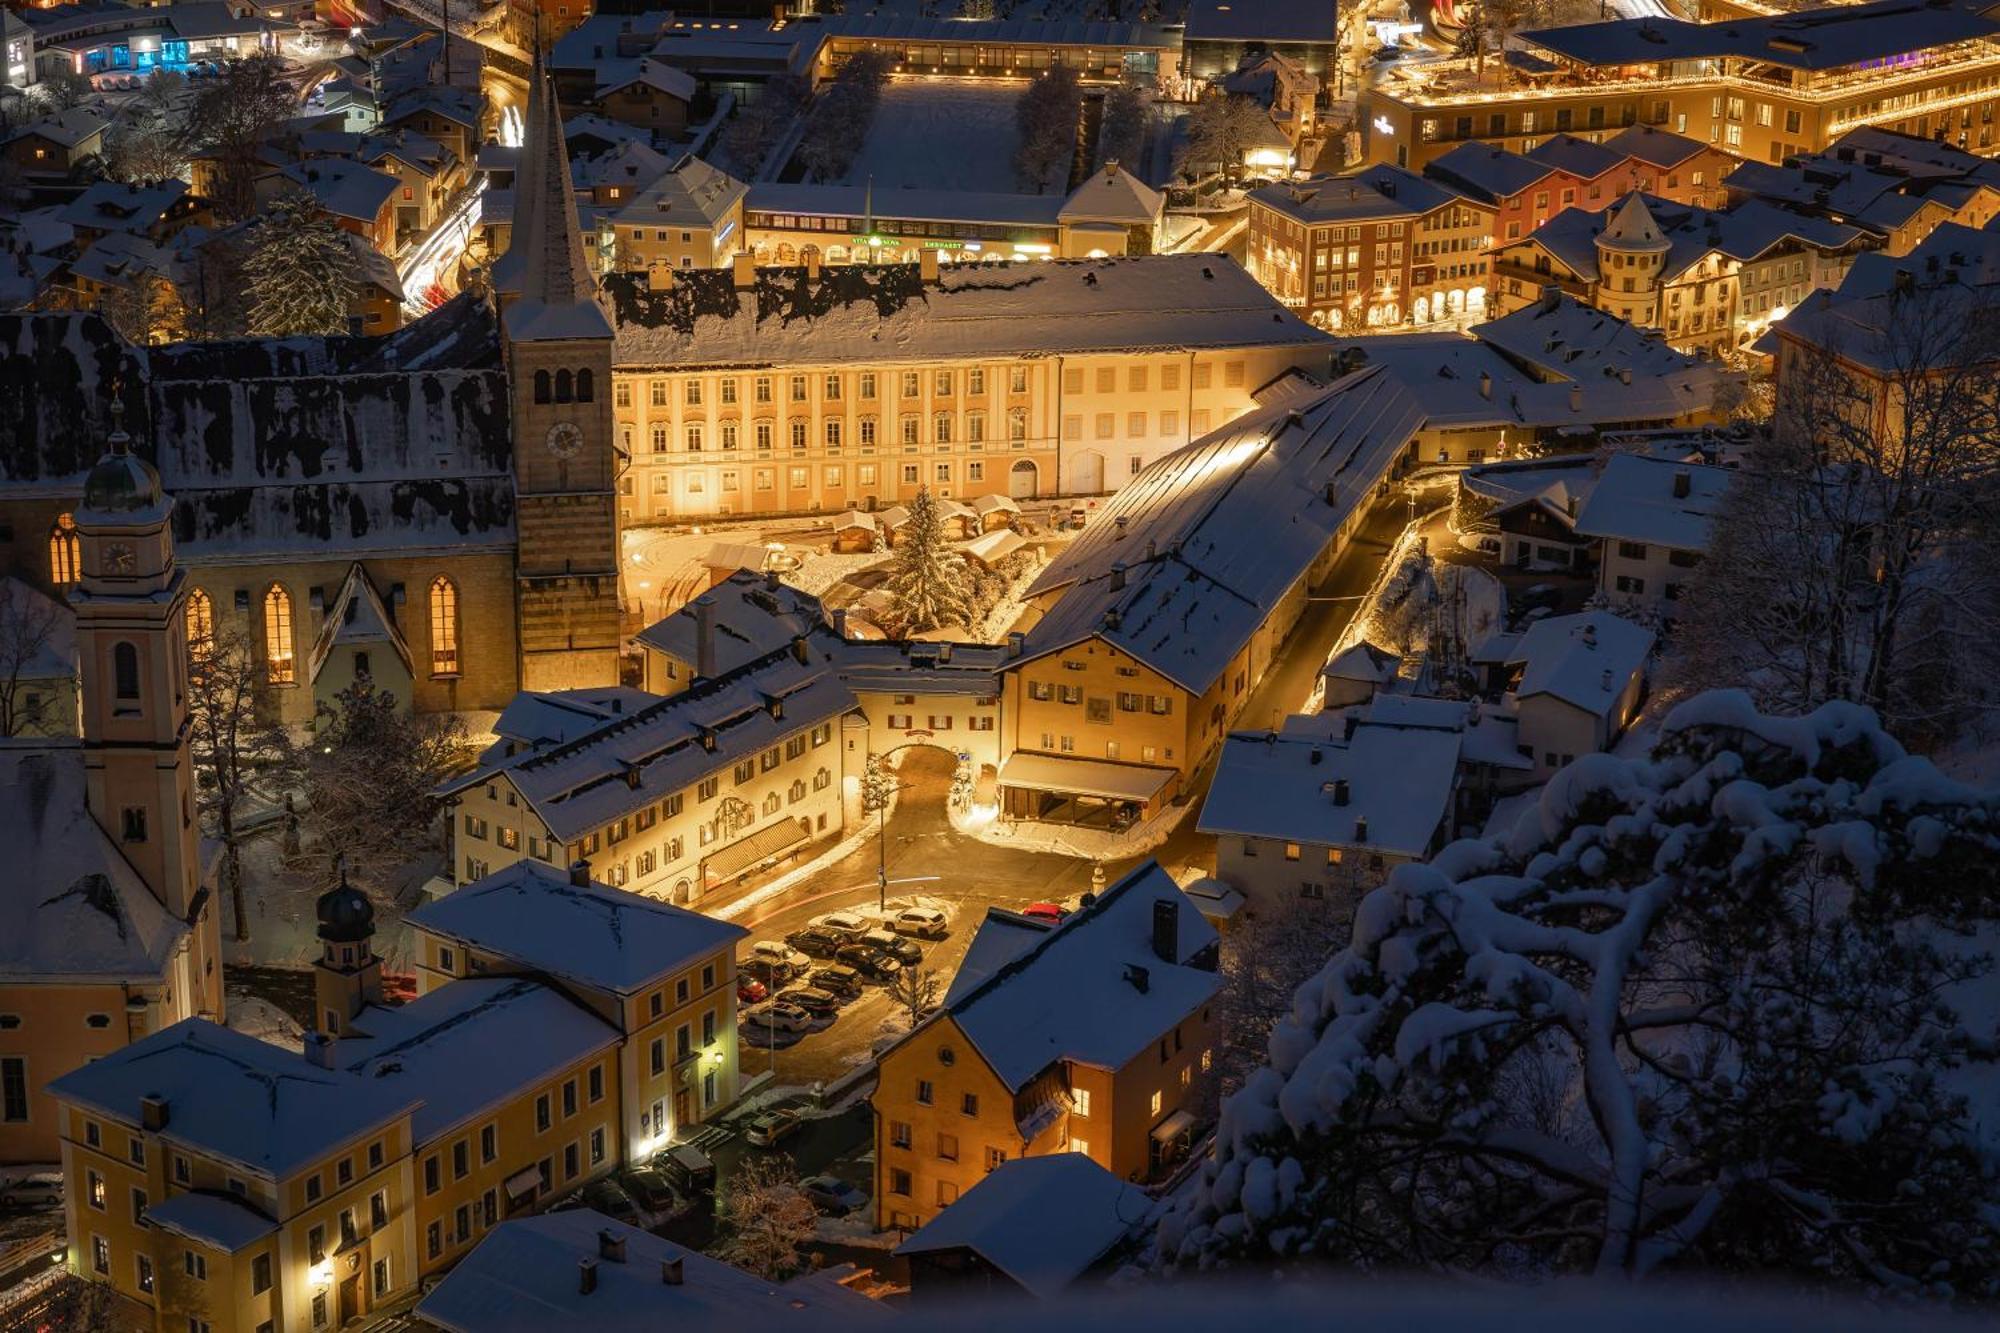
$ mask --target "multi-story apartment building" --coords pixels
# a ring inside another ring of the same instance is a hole
[[[727,514],[829,511],[895,505],[925,487],[946,498],[1096,493],[1116,488],[1143,466],[1250,409],[1254,391],[1292,367],[1326,365],[1328,338],[1285,311],[1229,260],[1210,255],[1160,256],[1004,267],[940,266],[930,251],[912,267],[758,270],[745,255],[729,269],[614,275],[605,282],[617,314],[613,401],[618,444],[631,463],[620,480],[620,517],[636,523]]]
[[[1599,212],[1571,209],[1520,241],[1497,246],[1494,262],[1500,312],[1510,313],[1536,303],[1546,286],[1555,286],[1633,325],[1660,330],[1673,346],[1722,354],[1736,350],[1817,287],[1834,287],[1869,240],[1859,229],[1825,219],[1799,215],[1753,200],[1723,212],[1680,206],[1636,193]]]
[[[1486,250],[1493,234],[1494,205],[1450,184],[1379,164],[1350,175],[1261,187],[1249,195],[1246,266],[1283,303],[1302,310],[1314,325],[1334,330],[1356,330],[1432,322],[1484,310],[1488,293]]]
[[[1859,227],[1873,236],[1882,252],[1893,257],[1908,254],[1945,221],[1977,230],[2000,215],[2000,162],[1933,140],[1872,128],[1851,130],[1823,152],[1788,158],[1780,166],[1745,161],[1724,180],[1732,200],[1757,199],[1803,213]]]
[[[1495,207],[1493,242],[1518,240],[1570,207],[1598,208],[1635,190],[1677,202],[1709,206],[1722,201],[1722,180],[1738,161],[1722,151],[1654,127],[1641,125],[1624,130],[1599,144],[1568,134],[1557,135],[1522,153],[1479,141],[1461,143],[1426,165],[1423,173]]]
[[[844,746],[835,743],[856,699],[818,646],[802,636],[729,672],[713,667],[713,644],[689,687],[665,699],[619,690],[520,696],[495,727],[502,740],[470,771],[442,788],[450,803],[453,880],[461,886],[526,860],[557,868],[588,859],[606,883],[688,903],[778,858],[788,856],[843,827]],[[556,709],[567,715],[552,726],[549,714]]]
[[[630,272],[656,267],[676,269],[723,267],[745,247],[744,204],[748,188],[739,180],[687,153],[635,187],[600,175],[594,193],[615,240],[610,267]],[[658,156],[635,146],[628,157]]]
[[[1209,1069],[1215,1034],[1211,1002],[1219,986],[1217,933],[1156,863],[1149,862],[1110,886],[1058,927],[994,909],[980,928],[939,1012],[882,1055],[872,1104],[876,1123],[876,1226],[916,1229],[1009,1160],[1064,1151],[1084,1154],[1122,1179],[1144,1180],[1183,1151],[1193,1126],[1196,1081]]]
[[[135,1323],[222,1333],[304,1333],[343,1325],[402,1299],[458,1262],[487,1232],[627,1163],[735,1094],[733,946],[742,929],[531,866],[475,887],[424,935],[427,990],[408,1005],[383,1006],[369,900],[344,884],[320,898],[315,1030],[300,1053],[191,1018],[57,1080],[73,1270],[117,1291]],[[699,1023],[704,1043],[688,1058],[664,1061],[666,1035]]]
[[[1790,155],[1819,151],[1856,126],[1881,126],[1979,151],[1993,147],[1996,93],[2000,93],[2000,24],[1971,4],[1878,0],[1702,24],[1652,17],[1524,32],[1519,36],[1549,68],[1519,75],[1505,62],[1442,61],[1390,72],[1360,93],[1357,118],[1368,160],[1421,168],[1459,143],[1478,139],[1521,152],[1555,132],[1600,137],[1637,124],[1667,129],[1751,160],[1777,163]]]
[[[0,783],[12,870],[0,891],[0,1113],[0,1163],[49,1162],[58,1154],[63,1119],[44,1087],[57,1077],[193,1015],[222,1017],[218,907],[191,811],[194,777],[186,680],[188,576],[178,567],[169,524],[173,508],[153,467],[129,453],[130,439],[115,424],[107,452],[85,478],[81,500],[52,553],[66,565],[81,721],[81,738],[16,736],[0,747]]]

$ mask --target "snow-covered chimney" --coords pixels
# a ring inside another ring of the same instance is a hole
[[[1597,636],[1594,622],[1586,622],[1583,626],[1581,632],[1581,641],[1588,648],[1595,649],[1597,642]]]
[[[695,599],[694,606],[697,634],[695,674],[697,679],[711,679],[715,674],[715,626],[716,600],[711,594],[705,593]]]
[[[569,881],[572,886],[582,888],[590,886],[590,865],[587,859],[580,858],[572,862],[568,869]]]
[[[753,254],[746,252],[735,255],[732,259],[732,274],[734,287],[739,291],[753,289],[756,284],[756,271],[755,258]]]
[[[834,608],[832,615],[832,627],[835,635],[843,639],[847,638],[847,623],[848,613],[847,608]]]
[[[938,251],[926,249],[920,252],[919,261],[919,273],[921,282],[928,284],[937,283],[940,279],[940,263]]]
[[[314,1031],[306,1034],[304,1040],[304,1055],[308,1062],[316,1068],[331,1070],[334,1064],[333,1056],[334,1044],[324,1032]]]
[[[1490,399],[1492,395],[1493,380],[1490,372],[1482,371],[1479,378],[1479,391],[1483,399]]]
[[[1332,786],[1332,799],[1334,805],[1344,807],[1350,803],[1351,793],[1349,780],[1345,778],[1334,779]]]
[[[1572,383],[1569,390],[1569,407],[1572,412],[1580,412],[1582,406],[1583,394],[1581,385]]]
[[[597,1261],[593,1258],[585,1257],[579,1260],[578,1292],[583,1295],[591,1295],[597,1288]]]
[[[626,1259],[626,1239],[607,1228],[598,1231],[599,1258],[611,1262],[624,1263]]]
[[[684,1284],[684,1259],[680,1256],[661,1260],[661,1277],[664,1285],[678,1287]]]
[[[1110,576],[1110,591],[1120,591],[1125,588],[1127,568],[1122,561],[1113,563]]]
[[[1689,470],[1682,468],[1676,470],[1673,477],[1672,492],[1674,498],[1681,499],[1689,498],[1691,488],[1691,474]]]
[[[1613,685],[1613,673],[1607,668],[1601,674],[1601,688],[1606,692],[1611,692]]]
[[[1016,658],[1020,657],[1024,650],[1025,636],[1023,632],[1015,631],[1009,633],[1007,637],[1007,657]]]

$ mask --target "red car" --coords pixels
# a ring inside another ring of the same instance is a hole
[[[752,1004],[760,1002],[767,998],[769,993],[764,983],[753,978],[739,977],[738,993],[739,1003]]]
[[[1041,901],[1030,904],[1021,910],[1021,915],[1058,924],[1069,915],[1069,911],[1056,903]]]

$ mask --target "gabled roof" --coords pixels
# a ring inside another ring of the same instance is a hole
[[[641,185],[638,194],[612,217],[616,224],[679,225],[698,219],[703,225],[712,225],[722,219],[744,196],[748,188],[738,179],[690,154],[683,154],[666,169]]]
[[[1338,221],[1369,221],[1425,214],[1459,201],[1482,203],[1446,182],[1427,178],[1389,164],[1377,164],[1340,176],[1316,177],[1303,182],[1267,185],[1250,192],[1250,200],[1307,225]]]
[[[309,657],[309,679],[316,681],[335,646],[385,646],[392,650],[406,672],[413,669],[411,655],[400,629],[380,598],[360,563],[355,561],[350,567],[320,626]]]
[[[707,599],[713,608],[715,674],[725,674],[786,647],[797,637],[808,634],[825,621],[819,600],[772,577],[767,578],[747,569],[740,569],[696,599]],[[635,636],[642,645],[689,663],[699,660],[700,616],[693,601]]]
[[[7,135],[7,142],[28,138],[40,138],[67,148],[74,148],[105,131],[109,122],[95,111],[85,107],[74,107],[19,126]]]
[[[1427,854],[1451,812],[1460,748],[1458,731],[1423,726],[1359,725],[1347,736],[1339,720],[1329,717],[1326,733],[1317,737],[1265,732],[1239,732],[1228,735],[1196,827],[1201,833],[1353,848],[1411,858]]]
[[[198,1018],[185,1020],[77,1068],[49,1085],[53,1094],[129,1124],[139,1123],[142,1098],[155,1097],[165,1101],[169,1120],[160,1137],[273,1178],[282,1178],[358,1138],[381,1129],[414,1106],[404,1091],[344,1070],[319,1068],[298,1053]]]
[[[1425,175],[1459,188],[1490,204],[1525,191],[1557,170],[1555,166],[1483,141],[1469,140],[1457,145],[1425,166]]]
[[[1708,146],[1694,139],[1649,125],[1633,125],[1604,141],[1604,147],[1622,156],[1636,159],[1660,168],[1676,167],[1708,150]]]
[[[1393,461],[1423,424],[1422,404],[1392,375],[1369,367],[1339,381],[1306,404],[1257,410],[1150,465],[1109,500],[1100,516],[1040,574],[1028,591],[1031,598],[1062,589],[1062,596],[1027,634],[1027,654],[1042,655],[1094,638],[1111,644],[1198,696],[1218,678],[1288,588],[1300,579],[1347,519],[1368,500]]]
[[[197,1191],[176,1194],[145,1208],[144,1223],[225,1252],[234,1254],[276,1232],[278,1223],[243,1198],[228,1194]]]
[[[1606,460],[1605,465],[1576,518],[1575,531],[1584,536],[1651,543],[1685,551],[1706,551],[1710,528],[1725,499],[1736,474],[1722,467],[1655,459],[1635,454],[1617,453]],[[1677,487],[1685,485],[1686,495],[1676,496]]]
[[[1509,663],[1525,663],[1524,673],[1515,693],[1518,700],[1546,694],[1598,717],[1607,717],[1634,674],[1642,670],[1656,640],[1652,631],[1607,611],[1593,611],[1539,620],[1522,635],[1508,656]]]
[[[660,901],[595,883],[574,884],[568,873],[525,859],[419,907],[406,918],[415,927],[579,986],[628,995],[747,936],[745,928]]]
[[[1524,156],[1551,166],[1581,180],[1589,181],[1615,169],[1625,162],[1625,156],[1606,145],[1600,145],[1567,133],[1558,133],[1538,144]]]
[[[551,746],[561,744],[659,700],[661,696],[620,686],[547,692],[521,691],[501,712],[491,728],[501,739],[529,746]]]
[[[1085,179],[1062,205],[1058,216],[1064,221],[1109,220],[1128,225],[1151,226],[1159,220],[1165,209],[1165,196],[1146,185],[1116,163],[1109,163]]]
[[[11,866],[0,887],[0,981],[160,981],[188,928],[168,912],[89,813],[83,755],[77,742],[0,740],[0,846],[4,846]]]
[[[1152,1203],[1145,1191],[1120,1179],[1084,1154],[1067,1152],[1014,1159],[998,1167],[894,1250],[901,1257],[961,1249],[972,1252],[1038,1298],[1053,1298],[1144,1223]]]
[[[384,208],[400,187],[400,181],[394,176],[354,161],[337,158],[315,158],[285,166],[280,173],[312,195],[322,208],[335,217],[374,224]]]
[[[1018,1092],[1051,1064],[1066,1061],[1117,1071],[1211,998],[1221,983],[1215,969],[1216,931],[1156,862],[1149,861],[1105,889],[1098,897],[1014,955],[979,985],[963,992],[943,1008],[1009,1090]],[[1163,959],[1152,950],[1154,903],[1168,902],[1176,907],[1175,959]]]
[[[159,224],[169,210],[188,193],[189,185],[176,179],[143,185],[106,180],[91,184],[62,210],[61,218],[77,227],[106,231],[143,232]]]
[[[1866,4],[1828,5],[1803,11],[1706,23],[1650,17],[1523,31],[1522,39],[1533,45],[1588,65],[1651,65],[1703,59],[1726,59],[1768,63],[1799,70],[1835,69],[1950,44],[2000,35],[2000,23],[1983,16],[1974,5],[1907,0],[1878,0]]]
[[[662,62],[642,57],[599,84],[596,94],[600,99],[635,84],[640,84],[683,101],[692,101],[698,88],[698,81],[684,71]]]

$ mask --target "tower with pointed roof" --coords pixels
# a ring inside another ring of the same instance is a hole
[[[1672,245],[1640,193],[1633,192],[1611,210],[1604,230],[1595,237],[1599,274],[1599,308],[1640,327],[1660,328],[1665,326],[1659,306],[1662,277]]]
[[[114,421],[107,451],[86,478],[82,504],[74,511],[81,575],[70,597],[76,620],[86,792],[90,814],[168,913],[188,926],[192,939],[167,982],[176,993],[170,1010],[221,1019],[223,1010],[218,905],[204,883],[194,802],[188,669],[185,574],[176,566],[170,520],[173,503],[150,464],[133,454],[121,422]]]
[[[557,99],[537,53],[527,110],[512,242],[493,270],[511,386],[516,491],[517,611],[523,689],[555,689],[617,683],[620,639],[618,472],[611,413],[613,325],[582,241]]]
[[[317,933],[322,953],[314,963],[315,985],[314,1029],[332,1038],[346,1035],[350,1023],[366,1006],[383,1001],[380,959],[373,951],[375,909],[367,896],[350,886],[343,871],[339,885],[320,896],[316,904]]]

